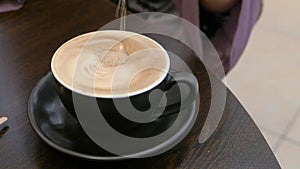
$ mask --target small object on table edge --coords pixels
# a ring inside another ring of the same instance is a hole
[[[8,119],[7,117],[1,117],[0,120],[0,125],[4,124]]]

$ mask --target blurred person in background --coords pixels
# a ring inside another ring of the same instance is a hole
[[[219,55],[223,65],[226,74],[234,67],[242,54],[248,41],[250,34],[262,11],[262,0],[126,0],[127,9],[133,12],[159,12],[173,14],[182,17],[195,25],[209,38]],[[119,0],[110,0],[117,4]]]
[[[127,8],[132,12],[159,12],[173,14],[181,17],[187,20],[196,26],[207,36],[214,46],[218,53],[226,74],[236,65],[245,48],[252,30],[260,15],[262,8],[262,0],[126,0]],[[25,0],[0,0],[0,13],[10,11],[17,10],[22,7]],[[112,2],[116,3],[120,0],[111,0]]]
[[[25,1],[26,0],[0,0],[0,13],[5,12],[13,11],[21,9]]]

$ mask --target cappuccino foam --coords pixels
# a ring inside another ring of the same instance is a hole
[[[82,35],[70,40],[61,46],[56,52],[52,60],[52,70],[54,70],[56,78],[60,81],[67,87],[76,91],[92,96],[109,97],[116,95],[125,96],[147,90],[161,82],[164,78],[169,68],[169,59],[164,49],[151,39],[135,33],[123,31],[100,31]]]

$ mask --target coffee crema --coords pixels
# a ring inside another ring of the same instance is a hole
[[[52,59],[52,71],[54,71],[54,76],[67,87],[72,90],[86,95],[102,97],[127,96],[137,94],[152,88],[157,85],[163,80],[167,73],[169,68],[169,58],[166,52],[158,43],[147,37],[135,33],[124,31],[97,31],[78,36],[70,40],[61,46],[55,53]]]

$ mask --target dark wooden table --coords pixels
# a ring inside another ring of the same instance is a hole
[[[89,161],[69,156],[55,150],[42,141],[34,132],[29,123],[27,116],[27,102],[31,90],[41,78],[50,71],[50,62],[53,52],[66,40],[83,33],[96,30],[108,22],[114,19],[115,6],[103,0],[97,0],[81,1],[77,0],[67,1],[54,0],[44,1],[38,1],[28,0],[23,9],[19,11],[0,14],[0,116],[8,116],[10,120],[6,124],[9,128],[5,133],[0,135],[0,168],[24,168],[28,169],[35,168],[111,168],[268,168],[272,169],[281,168],[260,131],[246,111],[228,89],[225,111],[219,126],[211,138],[203,144],[196,142],[205,120],[210,104],[210,84],[205,67],[200,63],[195,62],[192,57],[187,57],[190,51],[178,48],[175,51],[185,54],[183,58],[192,68],[199,81],[201,98],[201,105],[197,120],[191,132],[181,143],[171,150],[161,155],[155,157],[118,162],[101,162]],[[172,47],[165,38],[156,38],[164,45]]]

